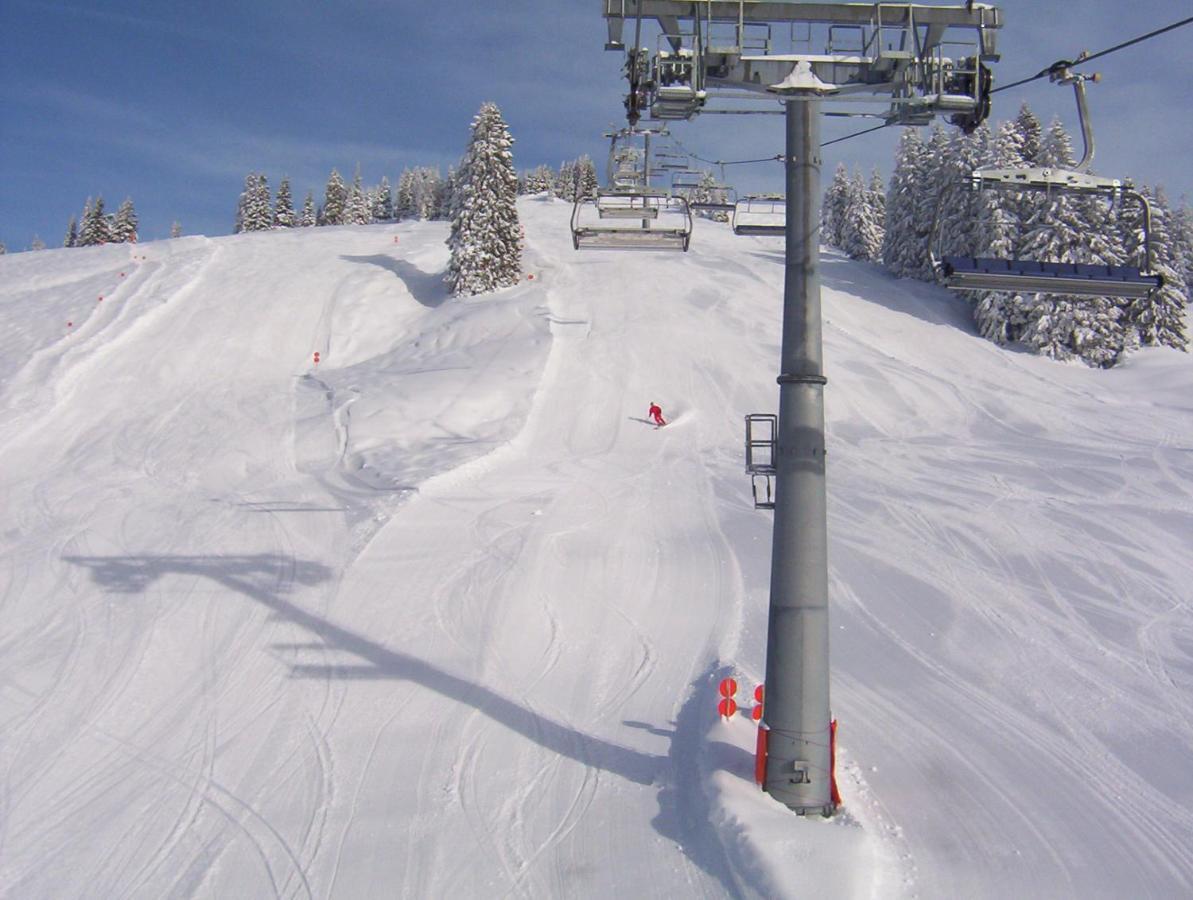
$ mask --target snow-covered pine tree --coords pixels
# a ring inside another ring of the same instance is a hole
[[[348,189],[338,171],[333,168],[325,188],[325,198],[322,208],[322,214],[319,222],[323,225],[341,225],[347,223]]]
[[[924,147],[924,156],[920,159],[921,169],[913,183],[913,213],[910,224],[913,230],[908,243],[909,256],[905,259],[904,276],[926,281],[935,281],[936,274],[930,261],[936,239],[935,223],[938,212],[941,194],[948,180],[947,161],[951,150],[949,135],[938,123],[933,123],[930,136]]]
[[[372,217],[374,221],[383,222],[390,221],[393,217],[393,201],[392,190],[388,179],[384,174],[374,192],[372,206]]]
[[[121,204],[113,218],[112,232],[111,237],[112,241],[119,243],[135,242],[137,237],[138,220],[131,198],[126,198]]]
[[[869,186],[865,185],[859,172],[849,184],[843,221],[841,248],[853,259],[868,261],[880,261],[884,231],[885,205],[885,186],[879,172],[875,169]]]
[[[458,173],[454,167],[449,166],[447,176],[436,181],[434,187],[434,207],[432,218],[436,220],[448,220],[452,218],[454,203],[453,199],[458,180]]]
[[[0,255],[5,255],[7,252],[5,244],[0,240]]]
[[[594,162],[586,153],[576,161],[576,186],[577,194],[582,197],[594,197],[599,187],[599,180]]]
[[[419,219],[426,220],[431,220],[435,218],[438,205],[441,178],[438,168],[420,167],[414,182],[415,188],[414,195],[417,214]]]
[[[1028,299],[1025,310],[1026,324],[1021,340],[1036,351],[1055,359],[1078,357],[1092,367],[1111,367],[1118,361],[1129,346],[1123,306],[1113,299],[1076,297],[1059,294],[1038,294]],[[1030,258],[1069,263],[1102,262],[1094,258],[1089,246],[1089,235],[1104,231],[1104,223],[1089,221],[1090,205],[1085,198],[1064,194],[1042,195],[1044,202],[1025,224],[1024,254]],[[1040,143],[1038,162],[1045,167],[1070,168],[1075,164],[1071,141],[1059,120],[1054,120]]]
[[[1185,296],[1186,305],[1193,301],[1193,211],[1189,207],[1187,201],[1182,197],[1181,205],[1174,211],[1173,220],[1172,237],[1176,254],[1186,287]]]
[[[1018,257],[1021,240],[1020,214],[1023,209],[1021,193],[997,190],[978,193],[978,224],[974,256],[1009,259]],[[975,292],[974,317],[979,333],[988,340],[1001,344],[1019,340],[1026,323],[1026,299],[1018,293],[1000,292]],[[1022,155],[1023,139],[1015,121],[1002,122],[990,146],[989,165],[994,168],[1017,168],[1027,164]]]
[[[562,199],[571,202],[575,202],[575,161],[566,161],[561,164],[555,184],[555,194]]]
[[[259,173],[251,173],[246,177],[244,191],[241,197],[241,203],[238,209],[238,232],[269,230],[273,225],[273,211],[266,175]]]
[[[293,205],[291,186],[288,177],[284,176],[279,184],[274,202],[273,223],[274,227],[291,228],[296,225],[296,217]]]
[[[46,249],[46,245],[38,235],[34,234],[30,244],[30,251],[40,251]]]
[[[370,211],[362,183],[359,163],[356,168],[352,188],[349,196],[346,217],[346,224],[364,225],[370,224]]]
[[[1146,345],[1160,345],[1186,350],[1188,343],[1185,330],[1185,300],[1188,290],[1173,232],[1174,217],[1163,188],[1152,190],[1144,188],[1143,192],[1150,199],[1152,211],[1150,236],[1152,251],[1152,270],[1162,277],[1163,285],[1149,297],[1132,300],[1127,308],[1127,321],[1137,330],[1140,341]],[[1132,244],[1142,244],[1142,232]],[[1138,224],[1139,215],[1132,218]]]
[[[521,236],[516,204],[517,177],[511,151],[513,140],[496,104],[489,102],[483,105],[472,123],[470,143],[460,165],[450,236],[447,241],[451,254],[445,280],[456,296],[472,295],[518,284],[521,276]]]
[[[252,195],[255,189],[256,181],[255,173],[251,173],[245,177],[243,189],[238,199],[233,229],[234,233],[243,233],[246,229],[245,222]]]
[[[844,251],[852,258],[862,260],[860,230],[864,226],[861,219],[865,214],[865,185],[859,170],[851,177],[847,177],[843,194],[844,206],[839,212],[835,212],[832,217],[837,221],[838,248]]]
[[[176,239],[182,237],[182,225],[176,220],[172,222],[170,230],[170,239]]]
[[[847,168],[843,162],[837,165],[831,182],[825,193],[822,204],[821,229],[821,242],[833,247],[843,248],[845,219],[850,197],[850,180]]]
[[[982,227],[984,195],[970,189],[969,184],[972,173],[988,163],[990,158],[990,131],[984,123],[968,135],[958,129],[949,134],[945,156],[942,162],[942,174],[934,232],[930,239],[939,255],[974,255],[983,240]]]
[[[707,171],[702,174],[700,182],[693,192],[691,198],[694,202],[723,203],[728,203],[728,191],[722,186],[717,183],[712,173]],[[718,222],[729,222],[729,213],[722,210],[702,210],[696,215]]]
[[[885,207],[886,221],[882,254],[882,262],[896,277],[915,277],[922,267],[925,248],[924,237],[931,224],[918,220],[921,193],[925,190],[924,183],[928,176],[929,161],[928,150],[916,128],[907,128],[902,134],[897,148],[893,173],[888,185]]]
[[[86,208],[86,215],[80,229],[79,246],[91,246],[103,244],[111,241],[108,218],[104,211],[104,204],[102,196],[96,198],[93,205],[89,204]]]
[[[308,190],[304,203],[299,223],[301,227],[314,227],[317,223],[317,218],[313,196],[313,192]]]
[[[79,218],[79,234],[76,242],[76,246],[83,246],[82,239],[82,228],[89,219],[91,215],[92,203],[92,198],[88,197],[85,202],[82,212]]]
[[[525,189],[528,194],[552,193],[554,182],[554,173],[548,165],[540,165],[526,173],[526,185]]]
[[[413,217],[415,213],[414,190],[414,182],[415,176],[413,171],[409,169],[404,169],[399,179],[394,206],[394,216],[397,221]]]
[[[68,229],[63,242],[63,247],[68,248],[77,246],[78,240],[78,228],[76,219],[72,216],[69,222]]]

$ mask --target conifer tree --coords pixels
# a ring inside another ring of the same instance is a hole
[[[571,202],[575,202],[575,161],[567,161],[561,164],[556,181],[555,194],[562,199]]]
[[[172,222],[170,230],[170,239],[176,239],[182,237],[182,225],[176,220]]]
[[[288,177],[284,176],[279,184],[274,203],[273,223],[274,227],[290,228],[296,226],[296,218],[293,206],[291,187]]]
[[[301,227],[312,227],[316,225],[317,221],[313,196],[313,192],[308,191],[303,206],[300,223]]]
[[[255,173],[251,173],[245,177],[243,189],[238,199],[235,215],[233,232],[237,234],[244,232],[246,228],[245,224],[247,212],[251,201],[251,197],[256,185]]]
[[[108,218],[104,211],[104,204],[102,196],[96,198],[94,205],[88,205],[85,219],[82,223],[78,242],[80,246],[92,246],[106,243],[111,240]]]
[[[850,199],[850,180],[845,163],[838,163],[831,182],[825,193],[822,205],[821,242],[833,247],[843,248],[843,235],[847,209]]]
[[[347,221],[348,189],[337,170],[333,168],[325,189],[325,198],[322,208],[322,214],[319,222],[323,225],[342,225]]]
[[[416,172],[414,182],[414,200],[417,217],[422,220],[430,220],[435,218],[439,197],[441,177],[438,168],[420,167]]]
[[[414,191],[414,172],[408,168],[403,170],[399,180],[394,207],[394,216],[397,221],[409,218],[415,215]]]
[[[979,193],[975,255],[1003,259],[1018,258],[1021,241],[1020,214],[1023,210],[1022,193],[999,190]],[[977,292],[975,301],[974,317],[979,333],[988,340],[1001,344],[1018,340],[1026,323],[1026,297],[1014,292]],[[994,168],[1015,168],[1027,165],[1022,155],[1023,139],[1015,121],[1001,123],[991,146],[989,164]]]
[[[521,235],[516,205],[517,178],[511,151],[513,140],[496,104],[490,102],[483,105],[473,121],[470,143],[460,165],[450,235],[447,241],[451,254],[445,280],[456,296],[467,296],[517,284],[521,276]]]
[[[389,221],[393,218],[393,200],[391,187],[387,177],[383,175],[379,184],[374,193],[372,205],[372,217],[374,221],[384,222]]]
[[[1193,213],[1183,197],[1181,204],[1173,214],[1172,237],[1176,260],[1186,286],[1185,299],[1187,306],[1193,298]]]
[[[929,168],[928,149],[916,128],[908,128],[902,134],[896,152],[895,166],[888,186],[885,206],[886,218],[882,256],[883,263],[896,277],[917,277],[923,267],[927,248],[926,239],[930,224],[921,220],[921,196],[926,193]]]
[[[437,220],[451,220],[454,203],[453,199],[458,181],[458,174],[454,167],[449,167],[447,176],[434,182],[434,211],[432,217]]]
[[[586,153],[575,162],[575,172],[576,194],[580,197],[594,197],[599,187],[599,180],[594,162]]]
[[[0,255],[5,255],[7,252],[5,244],[0,240]]]
[[[884,234],[885,202],[885,186],[879,173],[874,171],[869,187],[864,183],[859,172],[848,185],[847,203],[843,216],[840,247],[853,259],[868,261],[880,261]]]
[[[46,245],[37,234],[34,234],[30,244],[30,251],[40,251],[46,249]]]
[[[273,226],[273,214],[266,175],[257,173],[251,173],[246,177],[244,187],[238,205],[234,232],[239,232],[267,230]]]
[[[135,242],[137,237],[138,220],[131,198],[126,198],[118,209],[112,220],[111,241],[119,243]]]
[[[525,174],[525,192],[529,194],[550,193],[553,187],[554,179],[554,174],[549,166],[539,165]]]
[[[78,240],[78,229],[76,219],[72,216],[69,222],[68,229],[63,244],[64,249],[77,246]]]
[[[347,224],[364,225],[370,223],[370,211],[363,187],[359,163],[356,169],[347,207],[346,220]]]
[[[1188,290],[1173,232],[1174,217],[1163,189],[1150,191],[1145,188],[1143,192],[1150,198],[1152,210],[1150,236],[1152,270],[1163,278],[1163,285],[1147,297],[1133,300],[1127,310],[1127,318],[1138,333],[1140,341],[1146,345],[1161,345],[1183,350],[1188,349],[1185,328],[1185,309]],[[1136,242],[1142,243],[1142,234]]]
[[[1123,306],[1113,299],[1076,297],[1059,294],[1037,294],[1028,301],[1023,341],[1037,351],[1056,359],[1080,358],[1091,366],[1106,367],[1114,365],[1129,346]],[[1058,194],[1042,197],[1045,201],[1025,224],[1024,254],[1031,258],[1068,263],[1105,262],[1092,256],[1087,235],[1098,231],[1098,225],[1088,222],[1089,204],[1072,195]],[[1075,164],[1070,138],[1059,121],[1054,120],[1040,144],[1039,163],[1047,167],[1070,168]]]

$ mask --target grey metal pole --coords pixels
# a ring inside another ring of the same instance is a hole
[[[821,313],[818,256],[820,208],[820,101],[810,96],[786,102],[786,250],[775,503],[765,689],[764,720],[769,729],[765,790],[797,813],[832,814],[830,747],[827,538]]]

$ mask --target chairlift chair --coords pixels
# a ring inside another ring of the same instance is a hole
[[[685,198],[668,195],[665,191],[644,188],[634,192],[614,191],[599,192],[596,197],[580,197],[575,201],[571,222],[574,249],[588,248],[666,250],[688,250],[693,223],[691,211]],[[596,210],[595,221],[588,210]]]
[[[1083,82],[1099,78],[1074,73],[1066,67],[1058,67],[1051,75],[1051,80],[1074,84],[1084,145],[1083,158],[1071,170],[1034,167],[1015,169],[980,169],[971,173],[970,188],[977,190],[1005,190],[1106,197],[1112,203],[1126,197],[1138,202],[1142,210],[1141,266],[1090,264],[961,256],[940,256],[936,247],[931,249],[931,261],[941,281],[948,287],[959,290],[987,290],[1135,299],[1146,297],[1163,285],[1163,277],[1152,270],[1151,211],[1147,198],[1139,192],[1124,186],[1120,180],[1091,175],[1086,170],[1093,157],[1094,147]],[[932,230],[937,243],[941,240],[939,207]]]
[[[749,195],[738,200],[733,206],[731,224],[734,234],[746,236],[783,236],[786,231],[786,201],[783,196],[773,195]]]

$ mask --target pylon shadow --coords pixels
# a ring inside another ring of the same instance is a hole
[[[661,835],[675,842],[696,866],[720,882],[729,896],[741,895],[707,814],[693,817],[693,810],[706,810],[703,787],[695,780],[678,783],[676,775],[699,777],[690,757],[699,752],[700,730],[678,727],[688,745],[680,751],[686,762],[681,773],[673,770],[678,742],[673,734],[669,755],[653,755],[580,732],[512,701],[484,685],[465,679],[405,652],[391,648],[301,608],[283,596],[297,585],[313,586],[330,580],[334,572],[324,565],[275,554],[219,556],[164,555],[95,557],[69,556],[63,560],[90,570],[93,581],[106,591],[122,594],[141,594],[157,580],[174,574],[204,577],[259,604],[317,637],[319,641],[295,647],[329,648],[353,654],[361,662],[348,665],[291,665],[292,677],[360,680],[387,679],[413,682],[476,711],[547,750],[643,786],[658,785],[660,811],[651,823]],[[681,713],[681,721],[699,713],[691,699]]]

